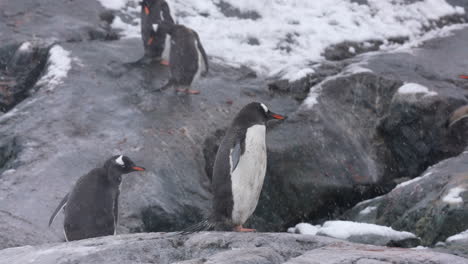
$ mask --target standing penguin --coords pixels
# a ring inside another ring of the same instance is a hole
[[[272,112],[262,103],[254,102],[247,105],[237,114],[222,141],[219,147],[214,164],[212,180],[213,200],[213,213],[207,220],[190,227],[182,232],[187,233],[203,230],[232,230],[244,232],[249,231],[255,231],[252,229],[247,229],[242,226],[253,213],[257,205],[261,191],[265,176],[267,163],[266,137],[266,125],[267,121],[274,119],[284,120],[284,116]]]
[[[144,48],[145,52],[144,58],[153,59],[162,59],[161,57],[166,46],[166,32],[162,29],[153,27],[154,24],[164,22],[162,23],[174,24],[174,21],[171,15],[170,11],[169,6],[166,1],[162,0],[144,0],[140,3],[141,7],[141,34]],[[162,60],[161,63],[167,65],[169,62]]]
[[[201,76],[204,76],[208,73],[209,67],[207,56],[197,33],[193,30],[182,25],[166,23],[162,23],[157,25],[171,37],[170,46],[170,54],[169,58],[170,64],[170,70],[171,76],[167,84],[162,87],[161,90],[174,86],[178,92],[193,94],[198,94],[199,91],[189,89],[192,83]]]
[[[127,156],[117,155],[107,160],[102,168],[96,168],[92,170],[87,174],[79,178],[71,192],[64,197],[53,213],[49,221],[49,226],[51,225],[59,211],[63,208],[65,213],[64,226],[64,232],[66,240],[70,241],[109,235],[115,234],[118,220],[118,200],[120,192],[121,176],[134,171],[143,171],[146,169],[136,166]]]

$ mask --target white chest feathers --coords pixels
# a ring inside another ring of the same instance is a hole
[[[232,214],[232,220],[235,225],[240,225],[244,224],[254,211],[257,205],[263,184],[266,171],[267,160],[265,139],[266,127],[263,125],[255,125],[247,129],[245,141],[245,150],[240,158],[236,168],[231,174],[233,200],[234,204]]]
[[[194,43],[196,51],[197,51],[197,62],[198,66],[197,67],[197,71],[192,81],[192,82],[196,82],[200,77],[202,73],[206,70],[206,67],[204,59],[202,54],[199,48],[199,44],[197,40],[195,39]]]

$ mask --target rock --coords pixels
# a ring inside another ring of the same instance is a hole
[[[351,219],[355,221],[362,220],[363,211],[370,207],[374,208],[375,214],[366,218],[366,222],[390,226],[396,229],[409,231],[421,237],[423,245],[430,246],[439,241],[443,241],[449,237],[468,229],[468,168],[467,164],[468,158],[468,151],[456,157],[445,160],[430,168],[420,177],[400,184],[389,193],[381,197],[360,204],[344,214],[344,218]]]
[[[457,234],[448,238],[445,243],[441,242],[437,243],[435,248],[433,249],[440,252],[445,252],[460,256],[467,258],[468,258],[468,230],[465,230],[465,231],[459,234]]]
[[[261,15],[257,12],[253,10],[246,11],[242,11],[238,8],[233,6],[228,2],[224,1],[220,0],[222,1],[216,1],[215,4],[226,17],[235,17],[243,19],[248,19],[257,20],[261,18]]]
[[[185,236],[175,234],[151,233],[147,234],[138,234],[113,236],[63,243],[5,249],[0,251],[0,263],[11,264],[33,262],[37,264],[86,263],[90,264],[97,263],[132,263],[136,262],[145,263],[182,263],[186,264],[203,263],[253,263],[257,264],[284,263],[319,263],[323,264],[346,263],[361,263],[365,260],[377,259],[383,263],[426,263],[428,258],[434,263],[466,263],[466,259],[443,253],[437,253],[426,250],[396,249],[356,244],[324,237],[281,233],[202,233]]]
[[[202,93],[198,96],[176,96],[171,90],[162,92],[158,89],[167,81],[168,71],[162,65],[133,63],[143,55],[140,39],[134,38],[109,42],[107,36],[111,14],[102,16],[104,9],[97,1],[83,5],[80,1],[44,1],[40,3],[8,0],[2,7],[0,21],[10,21],[12,13],[19,24],[9,23],[0,38],[5,48],[0,54],[0,66],[5,67],[1,60],[13,54],[7,43],[20,43],[38,38],[49,44],[55,42],[67,56],[67,71],[61,73],[59,82],[52,76],[40,86],[32,84],[30,88],[37,90],[0,118],[0,136],[15,136],[15,151],[4,155],[0,178],[0,209],[3,213],[1,247],[56,242],[62,240],[61,213],[50,230],[46,225],[52,211],[78,178],[103,162],[110,155],[122,152],[147,168],[147,172],[123,178],[118,233],[179,230],[202,219],[210,212],[210,173],[219,140],[238,110],[250,101],[262,101],[273,110],[291,116],[286,122],[271,124],[268,129],[268,174],[257,210],[247,225],[260,230],[283,230],[299,222],[308,221],[320,223],[342,212],[361,200],[385,193],[393,187],[395,178],[417,176],[428,166],[461,151],[463,135],[458,129],[449,135],[441,126],[444,113],[435,113],[434,107],[449,111],[466,101],[463,83],[452,78],[467,68],[463,55],[467,40],[467,30],[460,31],[448,38],[428,42],[413,55],[406,53],[377,54],[314,66],[315,74],[293,84],[278,84],[267,89],[265,76],[257,76],[245,67],[240,69],[213,63],[209,75],[194,86]],[[404,82],[420,82],[440,94],[437,100],[407,102],[396,98],[395,94]],[[290,44],[296,41],[297,35],[293,31],[277,44],[280,51],[291,52]],[[284,261],[268,249],[249,253],[268,261]],[[410,151],[405,153],[402,145],[394,141],[392,135],[401,136]],[[396,128],[404,124],[404,133]],[[412,157],[412,163],[401,161]],[[416,125],[410,124],[411,120],[419,120]]]
[[[13,108],[17,104],[29,96],[34,92],[34,86],[45,69],[49,50],[49,46],[45,44],[33,43],[29,42],[25,42],[20,45],[16,44],[4,46],[0,51],[2,55],[0,65],[0,111],[6,112]]]

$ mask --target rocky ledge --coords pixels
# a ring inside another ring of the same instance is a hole
[[[442,253],[436,253],[426,249],[412,249],[390,248],[357,244],[325,237],[282,233],[241,233],[219,232],[206,232],[186,236],[173,233],[152,233],[112,236],[66,243],[48,244],[37,246],[27,246],[0,250],[0,263],[10,264],[21,263],[49,264],[74,263],[102,264],[107,263],[182,263],[186,264],[217,263],[247,263],[256,264],[287,263],[291,264],[310,263],[363,263],[429,263],[449,263],[453,264],[466,263],[466,259]]]

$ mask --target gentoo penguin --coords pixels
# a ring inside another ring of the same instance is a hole
[[[451,127],[456,123],[461,120],[468,117],[468,105],[464,105],[466,106],[462,106],[455,110],[451,115],[447,123],[449,128]]]
[[[181,233],[189,233],[197,231],[213,229],[217,230],[254,231],[253,229],[247,229],[242,226],[253,213],[257,205],[264,180],[267,164],[267,154],[265,137],[266,135],[266,125],[267,121],[274,119],[284,120],[284,116],[271,112],[264,103],[253,102],[247,105],[237,114],[222,141],[219,147],[215,160],[212,179],[213,201],[213,214],[206,220],[186,229]]]
[[[170,54],[169,58],[170,64],[170,70],[171,76],[167,84],[160,88],[163,90],[172,86],[174,86],[178,92],[193,94],[198,94],[200,91],[191,90],[189,89],[192,83],[201,76],[204,76],[208,73],[209,67],[207,56],[197,33],[193,30],[182,25],[166,23],[162,23],[157,26],[163,30],[171,37],[170,46]]]
[[[166,1],[162,0],[144,0],[140,3],[141,7],[141,34],[144,48],[145,52],[144,58],[153,59],[161,59],[164,50],[166,45],[166,32],[162,29],[152,26],[155,24],[163,22],[169,24],[173,24],[174,22],[170,12],[169,6]],[[161,61],[162,64],[167,64],[167,61]]]
[[[107,160],[102,168],[96,168],[92,170],[87,174],[79,178],[71,192],[64,197],[53,213],[49,221],[49,226],[51,225],[59,211],[63,208],[65,213],[64,226],[64,232],[66,240],[70,241],[115,234],[118,220],[118,200],[120,192],[119,188],[122,180],[122,175],[135,171],[144,171],[144,168],[136,166],[128,157],[120,155],[116,155]]]

